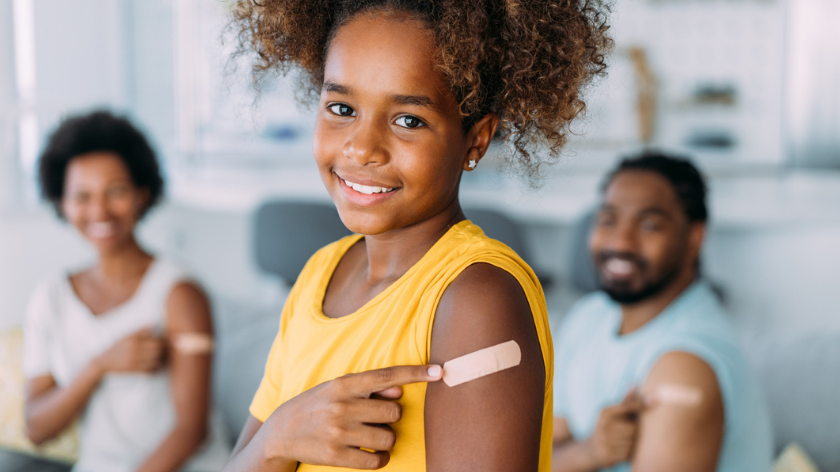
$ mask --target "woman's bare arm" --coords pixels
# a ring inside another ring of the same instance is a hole
[[[25,407],[27,436],[34,444],[39,445],[50,439],[54,438],[72,423],[78,415],[82,412],[101,381],[104,371],[98,362],[92,362],[80,372],[70,384],[63,388],[58,387],[52,375],[45,375],[28,379],[26,386],[26,400]]]
[[[153,335],[150,329],[142,329],[121,339],[106,351],[92,359],[77,375],[70,384],[60,388],[52,375],[44,375],[32,378],[27,381],[26,396],[26,417],[27,435],[33,443],[40,444],[56,436],[73,422],[76,417],[82,412],[104,376],[108,372],[150,372],[159,368],[161,360],[161,340]]]
[[[430,364],[442,364],[451,359],[510,340],[518,342],[522,353],[521,365],[453,387],[440,382],[429,384],[426,392],[425,431],[427,470],[434,472],[453,471],[467,472],[524,471],[532,472],[538,470],[545,385],[545,366],[529,303],[518,281],[506,271],[488,264],[476,264],[464,270],[445,292],[438,307],[433,328]]]
[[[212,336],[213,330],[209,304],[207,298],[199,288],[190,283],[180,283],[172,290],[167,303],[167,331],[170,342],[169,353],[169,367],[176,418],[174,427],[158,447],[141,465],[137,472],[168,472],[176,469],[195,452],[205,439],[210,411],[212,356],[212,352],[184,352],[172,347],[172,342],[179,334],[190,333]]]

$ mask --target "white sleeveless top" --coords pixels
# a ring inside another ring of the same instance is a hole
[[[166,304],[171,291],[177,283],[191,279],[186,273],[169,260],[154,259],[133,296],[122,304],[104,313],[94,316],[89,309],[77,296],[66,273],[48,280],[37,288],[31,299],[24,329],[24,372],[27,378],[51,374],[59,387],[66,387],[90,361],[122,338],[144,327],[153,327],[156,332],[162,332],[166,322]],[[80,433],[80,456],[73,472],[112,472],[133,471],[157,448],[175,425],[175,414],[168,368],[164,368],[152,374],[130,373],[106,374],[82,413]],[[206,442],[181,470],[209,472],[221,470],[227,459],[229,451],[224,435],[222,418],[214,412],[211,418]]]

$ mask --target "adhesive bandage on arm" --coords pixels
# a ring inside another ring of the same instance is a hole
[[[443,365],[443,380],[450,388],[457,385],[519,365],[521,360],[521,352],[519,346],[515,341],[511,340],[500,344],[476,351],[472,353],[450,360]]]
[[[703,393],[699,388],[687,385],[671,383],[664,383],[656,387],[652,395],[651,400],[659,404],[664,404],[687,407],[697,407],[702,401]]]
[[[213,352],[214,341],[212,336],[206,333],[180,333],[173,336],[172,343],[173,348],[180,353],[185,354],[207,354]]]

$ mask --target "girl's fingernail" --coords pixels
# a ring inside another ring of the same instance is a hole
[[[436,378],[440,376],[441,372],[441,366],[437,365],[433,365],[428,368],[428,372],[429,376]]]

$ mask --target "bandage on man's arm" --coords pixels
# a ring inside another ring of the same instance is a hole
[[[675,383],[663,383],[654,387],[653,393],[647,396],[646,400],[653,405],[670,405],[690,408],[700,406],[703,399],[703,394],[701,389],[691,385]]]

